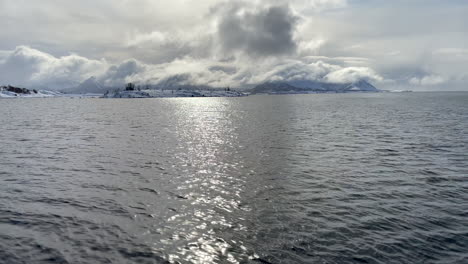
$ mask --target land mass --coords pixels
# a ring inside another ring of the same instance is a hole
[[[137,85],[130,83],[125,87],[119,88],[106,87],[100,84],[93,76],[76,87],[59,92],[43,90],[33,90],[11,86],[0,86],[0,97],[46,97],[69,96],[84,96],[89,95],[100,96],[104,98],[148,98],[171,97],[239,97],[254,94],[297,94],[320,93],[339,93],[362,92],[382,92],[365,80],[360,80],[356,82],[342,83],[330,83],[326,82],[305,80],[283,81],[271,81],[262,83],[248,89],[216,88],[200,85],[173,85],[169,86],[153,85]]]
[[[312,81],[280,82],[266,82],[258,85],[251,89],[239,91],[228,88],[220,89],[194,86],[164,89],[165,88],[153,89],[145,89],[141,90],[140,88],[135,89],[117,90],[106,92],[103,97],[108,98],[141,98],[164,97],[235,97],[246,96],[252,94],[296,94],[319,93],[338,93],[361,92],[380,92],[376,87],[364,80],[352,83],[328,83]]]
[[[0,98],[7,98],[28,97],[34,97],[38,98],[51,97],[61,96],[61,93],[54,91],[40,90],[30,89],[12,86],[10,85],[6,85],[8,86],[0,86]]]
[[[172,85],[137,85],[129,89],[125,87],[120,88],[106,87],[100,84],[95,77],[91,77],[75,88],[64,92],[85,93],[103,93],[105,98],[136,98],[159,97],[235,97],[244,96],[252,94],[295,94],[318,93],[337,93],[360,92],[381,92],[377,88],[365,80],[360,80],[356,82],[342,83],[330,83],[326,82],[305,80],[283,81],[275,81],[265,82],[246,89],[219,88],[202,85]]]
[[[360,80],[356,82],[344,83],[329,83],[316,81],[302,80],[297,81],[283,82],[266,82],[262,84],[258,85],[251,90],[250,93],[255,94],[292,94],[315,93],[336,93],[359,92],[378,92],[381,91],[365,80]]]

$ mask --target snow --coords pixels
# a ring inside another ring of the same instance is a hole
[[[90,93],[82,94],[65,94],[60,92],[47,90],[32,90],[21,88],[14,87],[0,86],[0,98],[40,98],[63,97],[81,97],[79,98],[88,97],[94,97],[94,98],[103,96],[101,94]],[[15,89],[19,90],[20,89],[24,89],[23,92],[15,92]]]
[[[25,93],[16,93],[1,89],[0,92],[0,98],[39,98],[56,97],[65,96],[61,93],[53,91],[41,90],[37,91],[37,93],[23,94]]]
[[[347,90],[351,91],[361,91],[361,89],[357,87],[353,86],[353,87]]]
[[[182,97],[237,97],[246,96],[247,94],[235,91],[213,90],[155,90],[149,89],[151,90],[131,91],[116,91],[107,93],[103,95],[103,98],[159,98]]]
[[[387,92],[396,93],[400,93],[413,92],[410,90],[390,90]]]

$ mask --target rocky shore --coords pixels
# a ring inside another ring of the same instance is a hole
[[[62,93],[52,91],[40,90],[30,89],[12,86],[10,85],[6,85],[8,86],[0,86],[0,98],[6,98],[27,97],[51,97],[60,96],[61,94]]]

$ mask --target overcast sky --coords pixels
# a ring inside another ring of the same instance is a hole
[[[172,0],[168,1],[146,0],[0,0],[0,83],[31,87],[59,89],[75,86],[91,77],[106,85],[120,85],[126,82],[153,83],[199,84],[217,86],[244,87],[266,81],[303,79],[331,82],[350,82],[365,78],[379,88],[425,90],[468,90],[468,1],[462,0],[278,0],[225,1],[207,0]]]

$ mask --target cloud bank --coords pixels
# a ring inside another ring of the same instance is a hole
[[[84,80],[94,75],[100,75],[105,72],[108,65],[105,60],[92,60],[76,55],[69,55],[58,58],[51,55],[29,47],[24,46],[20,46],[9,53],[5,53],[3,61],[0,64],[0,80],[7,84],[16,84],[36,88],[42,87],[56,89],[75,86]]]
[[[138,84],[151,84],[172,87],[182,85],[202,85],[216,87],[229,87],[246,88],[263,82],[270,81],[316,80],[320,81],[338,83],[354,82],[363,79],[380,82],[383,78],[369,68],[363,67],[343,67],[339,65],[327,63],[321,60],[308,60],[273,58],[258,62],[243,57],[225,61],[215,61],[211,59],[199,59],[188,57],[161,64],[149,64],[133,59],[127,60],[117,64],[112,64],[104,60],[92,60],[76,55],[70,55],[58,57],[24,46],[20,46],[7,55],[4,62],[0,64],[0,79],[6,81],[6,83],[35,88],[60,89],[71,88],[92,77],[105,86],[120,87],[129,82],[134,82]]]

